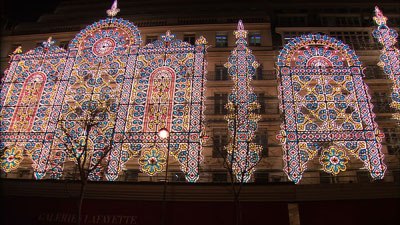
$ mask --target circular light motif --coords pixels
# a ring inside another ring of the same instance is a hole
[[[114,40],[110,38],[103,38],[94,43],[92,50],[96,56],[104,56],[109,54],[114,50],[116,45]]]

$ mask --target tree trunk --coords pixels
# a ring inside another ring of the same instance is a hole
[[[82,209],[84,197],[86,187],[87,183],[87,180],[81,180],[80,192],[78,202],[77,223],[77,225],[81,225],[82,213]]]

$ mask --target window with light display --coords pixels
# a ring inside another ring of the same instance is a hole
[[[384,135],[379,131],[378,126],[374,119],[374,115],[367,85],[363,81],[363,66],[353,50],[341,41],[326,35],[316,34],[309,34],[294,38],[287,43],[280,52],[277,63],[278,75],[280,82],[279,88],[280,108],[284,116],[281,126],[281,132],[278,136],[283,146],[284,156],[284,170],[290,180],[296,183],[300,181],[309,161],[319,154],[319,161],[325,171],[334,175],[346,170],[350,154],[364,163],[364,167],[369,170],[371,176],[375,179],[383,179],[387,167],[383,162],[384,156],[381,150],[381,142]]]
[[[119,9],[115,7],[107,11],[110,17],[91,24],[79,33],[70,43],[67,50],[56,46],[51,38],[38,47],[25,53],[18,49],[12,54],[9,67],[1,84],[0,111],[2,117],[0,130],[1,156],[0,167],[7,172],[16,169],[26,154],[33,162],[34,175],[39,180],[47,174],[55,180],[63,175],[64,165],[67,160],[76,161],[84,145],[89,154],[88,163],[94,164],[97,159],[104,154],[104,146],[111,142],[113,147],[106,157],[106,163],[99,164],[97,169],[88,176],[92,180],[100,180],[103,173],[108,181],[116,180],[124,165],[130,158],[137,157],[141,171],[150,175],[154,175],[164,170],[166,158],[170,156],[178,161],[187,181],[194,182],[198,179],[199,166],[202,160],[201,135],[203,131],[204,107],[206,40],[202,37],[193,45],[177,39],[168,31],[160,39],[141,47],[141,35],[137,27],[129,21],[114,17]],[[88,132],[78,124],[87,119],[87,112],[96,111],[96,123]],[[77,147],[73,158],[65,149],[65,142]],[[161,138],[157,132],[165,128],[169,133],[168,138]],[[69,131],[67,136],[63,130]]]

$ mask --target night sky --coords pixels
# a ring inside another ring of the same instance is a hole
[[[42,13],[48,13],[53,11],[61,0],[31,0],[27,1],[11,0],[1,0],[1,6],[0,4],[2,18],[4,18],[13,23],[24,22],[36,21]]]

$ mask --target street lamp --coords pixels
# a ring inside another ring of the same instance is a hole
[[[158,131],[158,134],[161,139],[165,139],[168,138],[167,147],[166,164],[166,168],[164,181],[163,198],[163,213],[162,224],[166,224],[166,212],[167,208],[166,201],[166,191],[167,187],[168,171],[168,166],[170,146],[170,140],[169,131],[165,128],[163,128]]]
[[[165,128],[163,128],[159,130],[158,133],[159,137],[162,139],[168,138],[169,136],[169,131]]]

